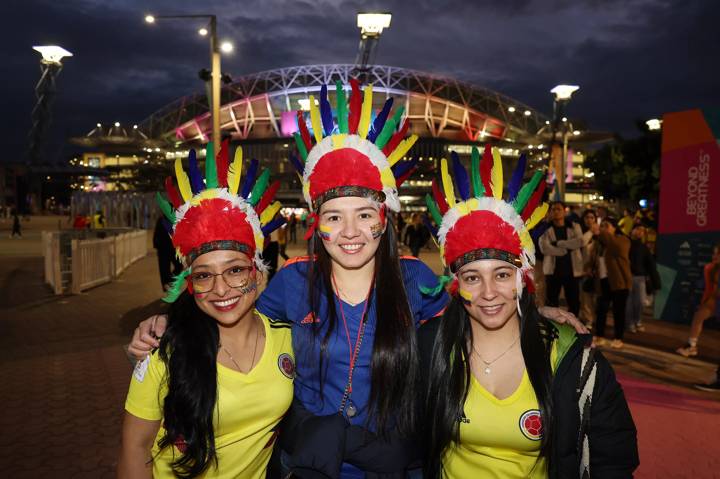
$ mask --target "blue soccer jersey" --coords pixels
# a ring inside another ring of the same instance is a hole
[[[365,301],[353,306],[334,297],[337,320],[335,327],[328,338],[326,355],[322,367],[325,373],[322,388],[320,378],[320,349],[328,327],[328,304],[324,294],[319,295],[319,303],[315,315],[311,314],[307,276],[309,257],[299,257],[289,261],[275,276],[256,303],[256,309],[273,321],[292,324],[293,347],[296,361],[295,395],[307,410],[316,415],[329,415],[339,412],[347,383],[351,357],[354,349],[363,312],[367,306]],[[410,308],[417,328],[425,321],[441,314],[449,300],[448,295],[444,291],[435,296],[424,295],[420,290],[420,286],[433,287],[439,282],[436,276],[420,259],[405,256],[399,261]],[[377,319],[373,297],[367,310],[367,320],[359,353],[356,360],[348,406],[352,404],[355,414],[347,418],[351,424],[363,426],[367,420],[371,373],[371,360]],[[358,470],[346,464],[343,468],[343,477],[364,477]]]

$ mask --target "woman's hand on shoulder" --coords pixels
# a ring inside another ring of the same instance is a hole
[[[133,356],[136,360],[140,360],[147,356],[153,349],[159,347],[159,340],[163,335],[167,326],[167,315],[154,315],[140,323],[134,332],[131,342],[128,347],[128,353]]]
[[[566,324],[573,327],[579,334],[588,334],[589,330],[587,328],[573,313],[559,308],[546,306],[542,306],[537,308],[541,315],[559,324]]]

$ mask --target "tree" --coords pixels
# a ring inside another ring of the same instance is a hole
[[[639,137],[627,140],[619,136],[610,144],[604,146],[594,153],[588,155],[585,164],[594,174],[594,185],[606,198],[636,202],[643,198],[654,200],[658,200],[659,186],[661,134],[650,130],[641,122],[637,122],[637,126],[643,134]]]

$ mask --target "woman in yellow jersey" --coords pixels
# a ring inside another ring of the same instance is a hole
[[[441,321],[429,322],[419,330],[421,369],[427,371],[424,438],[426,443],[425,478],[513,478],[630,477],[638,464],[636,432],[625,398],[608,361],[589,348],[591,335],[579,335],[567,327],[555,325],[539,314],[534,302],[530,272],[534,263],[534,247],[528,231],[546,214],[547,204],[541,204],[545,184],[542,173],[537,172],[529,183],[521,187],[525,164],[522,158],[510,181],[508,201],[503,200],[502,162],[497,152],[487,150],[481,163],[478,153],[473,152],[471,194],[470,179],[456,156],[453,166],[455,185],[444,159],[441,166],[445,195],[427,203],[439,228],[437,232],[443,261],[452,273],[454,296]],[[456,187],[461,199],[454,198]]]
[[[178,159],[176,165],[178,189],[169,177],[166,181],[167,200],[158,194],[158,201],[172,228],[172,241],[186,268],[177,278],[165,301],[172,303],[168,315],[168,327],[157,350],[137,364],[133,374],[125,406],[122,447],[118,468],[119,478],[157,477],[264,478],[275,440],[278,423],[290,406],[293,395],[294,362],[289,327],[271,323],[254,309],[258,284],[266,267],[259,256],[265,237],[283,221],[273,220],[281,204],[272,202],[276,186],[267,187],[269,173],[263,172],[255,183],[256,163],[252,164],[240,192],[241,154],[237,153],[233,165],[228,165],[226,144],[215,162],[209,146],[205,181],[200,175],[193,151],[190,155],[189,178]]]

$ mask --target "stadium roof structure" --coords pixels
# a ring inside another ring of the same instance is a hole
[[[456,141],[486,141],[528,143],[537,143],[537,136],[546,126],[549,118],[523,103],[497,92],[452,78],[419,71],[389,66],[374,65],[363,72],[365,84],[373,84],[375,111],[379,110],[387,97],[393,96],[396,107],[403,104],[411,125],[409,130],[423,138],[435,138]],[[357,75],[356,66],[351,64],[328,64],[289,67],[266,71],[241,77],[222,89],[220,120],[222,134],[231,136],[234,140],[277,139],[290,137],[297,127],[296,111],[309,109],[309,95],[318,98],[321,85],[327,84],[331,103],[335,104],[334,93],[336,80],[341,80],[349,90],[349,79]],[[139,124],[140,129],[153,139],[163,140],[177,146],[186,143],[206,143],[211,137],[211,119],[206,95],[199,93],[180,98],[157,111]]]

